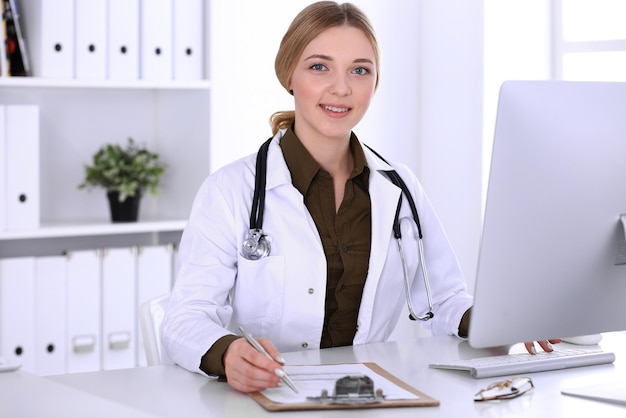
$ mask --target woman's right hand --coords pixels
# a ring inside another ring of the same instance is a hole
[[[235,389],[244,392],[254,392],[278,386],[280,380],[275,371],[277,369],[282,369],[282,364],[277,361],[270,360],[257,350],[243,338],[239,338],[230,344],[224,355],[224,366],[228,384]],[[280,358],[280,354],[271,341],[263,338],[258,338],[259,342],[273,358]]]

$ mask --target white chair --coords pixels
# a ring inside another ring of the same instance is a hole
[[[169,293],[143,303],[140,307],[139,314],[141,331],[143,338],[147,364],[149,366],[173,363],[167,356],[162,347],[160,339],[160,327],[163,320],[165,311],[169,298]]]

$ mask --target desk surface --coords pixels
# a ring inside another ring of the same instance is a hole
[[[349,416],[424,417],[513,417],[624,416],[625,406],[588,400],[562,395],[562,389],[595,384],[626,381],[626,333],[612,333],[603,335],[602,349],[614,351],[618,357],[614,364],[530,374],[536,387],[533,392],[509,401],[479,403],[473,402],[473,394],[495,379],[472,379],[467,372],[430,369],[429,362],[473,357],[490,354],[487,350],[472,349],[467,343],[452,337],[427,337],[408,342],[393,342],[283,354],[288,364],[324,364],[358,362],[374,362],[421,391],[439,400],[441,404],[437,407],[331,411],[303,411],[296,414],[302,417],[345,417]],[[0,417],[47,417],[51,416],[80,417],[235,417],[277,416],[285,414],[267,412],[247,395],[234,391],[225,383],[215,381],[172,365],[110,371],[71,374],[48,377],[36,377],[20,371],[0,374]],[[512,349],[516,351],[522,347],[516,346]]]

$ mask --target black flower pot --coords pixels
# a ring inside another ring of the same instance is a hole
[[[119,192],[115,191],[109,191],[107,195],[109,202],[111,217],[112,222],[136,222],[138,218],[139,206],[141,198],[141,193],[137,192],[134,196],[129,196],[122,202],[119,201]]]

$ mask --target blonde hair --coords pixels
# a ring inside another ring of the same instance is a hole
[[[285,89],[289,91],[289,86],[293,72],[306,46],[315,38],[324,31],[330,28],[345,25],[359,29],[366,35],[372,45],[375,55],[376,77],[376,88],[378,84],[379,67],[380,57],[378,44],[373,27],[365,14],[358,8],[350,3],[339,4],[333,1],[319,1],[308,6],[299,13],[292,22],[282,40],[275,61],[275,70],[278,80]],[[276,134],[280,129],[288,128],[295,119],[295,111],[280,111],[273,114],[270,118],[272,133]]]

